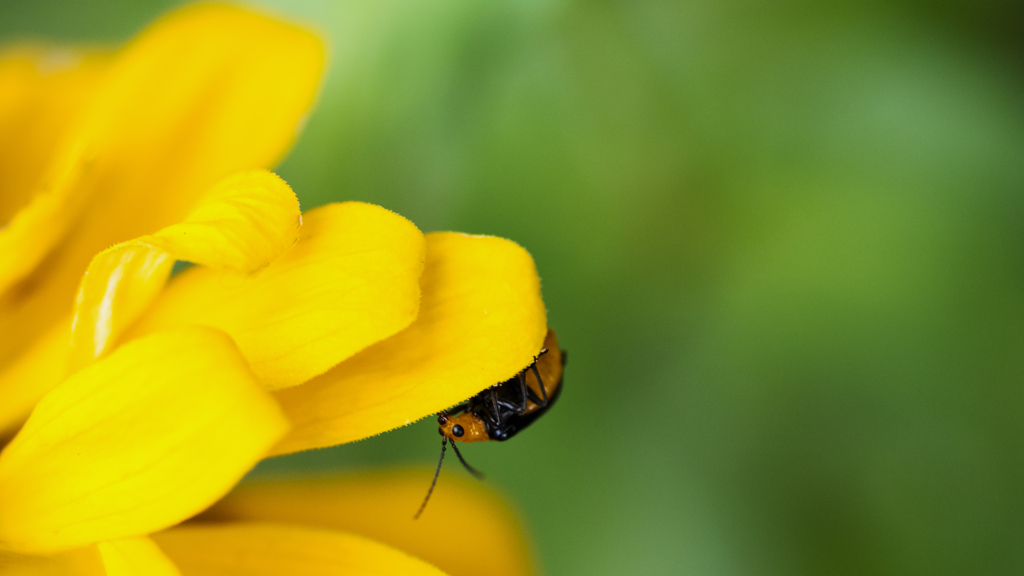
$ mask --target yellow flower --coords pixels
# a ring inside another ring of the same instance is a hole
[[[530,571],[521,539],[500,504],[472,490],[450,490],[415,524],[409,516],[422,496],[423,475],[321,484],[282,484],[242,489],[207,514],[228,524],[174,526],[216,503],[260,458],[367,438],[434,413],[518,372],[531,361],[545,339],[546,317],[533,260],[522,248],[503,239],[448,233],[423,234],[407,220],[382,208],[355,202],[327,205],[300,215],[296,197],[284,182],[265,170],[285,153],[314,98],[324,58],[318,41],[303,30],[230,7],[199,4],[163,18],[115,55],[61,55],[25,48],[0,57],[0,216],[9,223],[0,230],[0,434],[13,438],[0,453],[0,566],[5,574],[261,574],[361,572],[434,575],[438,570],[393,548],[405,549],[454,573],[521,574]],[[167,282],[176,259],[199,264]]]

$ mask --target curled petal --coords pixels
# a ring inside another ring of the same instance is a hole
[[[267,171],[250,171],[229,177],[214,187],[186,220],[151,235],[112,247],[94,258],[80,285],[72,335],[68,321],[58,323],[15,361],[0,373],[0,439],[12,434],[43,395],[57,385],[65,376],[103,354],[122,331],[158,294],[175,259],[190,260],[210,266],[249,272],[278,257],[294,243],[298,235],[299,217],[297,200],[286,183]]]
[[[220,525],[190,525],[176,528],[154,535],[154,539],[185,574],[200,576],[277,576],[286,574],[368,576],[444,576],[440,570],[402,552],[362,537],[340,532],[304,527],[258,523],[227,523]]]
[[[135,537],[125,539],[101,542],[96,545],[106,571],[106,576],[181,576],[180,572],[152,540],[146,537]]]
[[[116,245],[95,256],[82,279],[77,297],[72,327],[70,356],[67,371],[71,373],[102,355],[130,323],[142,313],[162,289],[175,260],[184,260],[217,268],[224,268],[246,273],[266,265],[287,250],[297,239],[300,219],[298,202],[293,192],[279,177],[266,171],[250,171],[236,174],[215,185],[185,220],[149,235]]]
[[[477,483],[470,483],[454,475],[445,476],[419,520],[411,519],[423,498],[433,470],[421,470],[349,477],[257,482],[241,485],[199,518],[204,521],[269,521],[345,531],[367,537],[422,558],[453,576],[527,576],[533,573],[531,555],[521,529],[511,510],[493,494]],[[453,513],[459,522],[452,524]]]
[[[447,233],[427,234],[427,258],[421,281],[422,297],[419,316],[407,329],[371,347],[305,385],[275,393],[293,424],[293,430],[273,452],[279,454],[359,440],[395,428],[463,401],[488,386],[506,380],[531,363],[541,348],[546,332],[546,312],[540,294],[539,280],[532,257],[520,246],[500,238]]]
[[[242,171],[226,178],[211,188],[183,222],[168,227],[146,238],[146,242],[172,254],[178,259],[214,268],[224,268],[240,272],[253,272],[279,257],[297,241],[301,218],[298,201],[291,189],[281,178],[266,170]]]
[[[52,553],[100,541],[141,535],[170,526],[193,515],[226,493],[287,429],[287,422],[272,399],[255,381],[231,340],[221,333],[203,328],[191,328],[157,334],[131,342],[70,377],[41,400],[22,429],[0,455],[0,549],[23,553]]]
[[[423,269],[424,237],[411,222],[383,208],[356,202],[327,205],[304,214],[299,242],[283,256],[252,276],[195,267],[177,276],[130,334],[141,334],[169,327],[198,324],[214,327],[232,336],[259,379],[271,390],[296,385],[325,371],[356,352],[405,328],[416,318],[420,297],[418,280]]]
[[[175,11],[155,23],[115,55],[75,126],[58,147],[31,201],[0,233],[0,365],[6,364],[54,324],[69,315],[77,286],[92,257],[110,246],[148,234],[182,220],[211,186],[236,171],[271,167],[290,146],[318,90],[324,56],[322,44],[309,32],[228,5],[198,4]]]

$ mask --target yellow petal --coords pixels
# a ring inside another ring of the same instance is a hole
[[[285,431],[288,424],[269,395],[258,386],[232,342],[224,334],[201,327],[156,334],[121,346],[110,355],[76,373],[44,397],[14,440],[0,454],[0,548],[22,553],[50,553],[95,542],[151,533],[190,517],[226,493]]]
[[[67,371],[71,373],[102,355],[130,323],[136,319],[160,292],[176,259],[246,273],[263,266],[277,258],[297,240],[300,219],[298,202],[293,192],[280,178],[266,171],[246,171],[229,177],[214,186],[185,220],[156,232],[109,248],[93,258],[79,288],[72,327],[71,348]]]
[[[294,428],[273,453],[280,454],[353,441],[393,429],[453,405],[498,382],[508,379],[532,362],[542,345],[546,332],[546,316],[534,262],[525,250],[506,239],[450,233],[427,234],[427,260],[421,280],[422,299],[417,320],[402,332],[371,347],[305,385],[276,393]]]
[[[67,140],[72,137],[77,120],[106,69],[106,58],[85,56],[68,51],[47,52],[38,48],[23,48],[7,53],[0,63],[0,294],[12,282],[27,273],[61,235],[81,205],[54,214],[64,204],[65,194],[49,189],[56,180],[73,173],[78,166],[72,160],[73,152],[67,149]]]
[[[25,298],[25,293],[36,288],[34,280],[26,278],[64,236],[67,230],[77,218],[88,200],[88,195],[76,183],[85,179],[86,152],[78,147],[68,148],[64,146],[57,150],[40,179],[40,183],[33,186],[31,198],[25,206],[16,211],[0,230],[0,294],[5,298],[0,309],[11,308]],[[27,286],[17,287],[17,281],[27,282]]]
[[[10,436],[23,421],[39,399],[62,380],[64,376],[98,357],[159,291],[174,259],[184,259],[212,266],[251,271],[278,257],[295,242],[298,232],[299,217],[297,200],[284,182],[268,171],[251,171],[231,176],[214,187],[185,221],[148,236],[110,248],[95,257],[82,281],[79,291],[74,338],[69,333],[69,322],[60,322],[0,374],[0,439]],[[73,344],[73,353],[67,347],[70,340]]]
[[[440,570],[402,552],[361,537],[345,533],[301,527],[260,523],[231,523],[222,525],[192,525],[176,528],[152,536],[157,543],[188,576],[279,576],[283,575],[324,576],[444,576]]]
[[[233,7],[203,4],[183,8],[160,20],[119,52],[76,126],[55,156],[44,185],[33,200],[0,234],[0,366],[6,363],[71,311],[77,286],[92,256],[111,245],[151,233],[184,219],[204,192],[221,179],[239,170],[270,167],[287,151],[317,91],[323,60],[323,47],[310,33]]]
[[[146,242],[170,253],[178,259],[216,268],[224,268],[241,272],[251,272],[266,265],[279,257],[296,242],[301,221],[298,201],[291,189],[280,177],[266,170],[242,171],[226,178],[211,188],[183,222],[170,226],[146,238]]]
[[[4,552],[0,552],[0,573],[4,576],[108,576],[98,553],[96,546],[88,546],[67,552],[49,556],[22,555]]]
[[[63,380],[68,356],[70,333],[70,317],[64,321],[56,324],[25,353],[9,366],[0,372],[0,446],[13,436],[28,417],[32,409],[41,398]]]
[[[61,49],[46,49],[36,46],[21,46],[0,53],[0,226],[7,224],[15,212],[27,204],[56,148],[87,101],[109,59],[101,55]]]
[[[358,351],[405,328],[415,319],[419,303],[419,277],[423,269],[424,237],[411,222],[378,206],[352,202],[324,206],[304,214],[299,242],[281,258],[254,274],[245,276],[232,272],[195,267],[177,276],[128,336],[181,325],[199,324],[217,328],[232,336],[257,376],[271,390],[299,384],[324,371]]]
[[[340,478],[328,478],[243,484],[201,516],[202,521],[237,521],[258,520],[305,525],[355,533],[408,552],[437,566],[452,576],[526,576],[533,573],[529,550],[520,527],[511,511],[492,493],[475,481],[467,481],[453,475],[443,474],[429,504],[419,519],[412,519],[429,485],[433,470],[418,470]]]
[[[153,541],[145,537],[135,537],[111,541],[101,542],[96,545],[106,570],[106,576],[180,576],[180,572]]]

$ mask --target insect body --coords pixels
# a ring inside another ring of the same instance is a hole
[[[438,415],[439,432],[443,437],[441,454],[433,481],[425,499],[415,517],[419,516],[425,507],[436,484],[446,447],[449,442],[464,466],[478,478],[482,478],[482,474],[467,464],[456,446],[456,442],[478,442],[490,440],[504,441],[509,439],[528,426],[547,411],[560,396],[563,371],[567,354],[559,348],[555,332],[549,329],[542,349],[532,363],[510,379],[490,387],[477,394],[464,403]]]

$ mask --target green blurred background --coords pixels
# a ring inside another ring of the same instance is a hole
[[[571,354],[563,397],[555,410],[510,443],[467,446],[466,455],[520,511],[547,574],[699,574],[704,575],[1021,574],[1024,569],[1024,24],[1022,5],[1008,0],[916,2],[592,2],[525,0],[511,2],[386,0],[355,2],[259,2],[266,8],[317,28],[331,45],[332,62],[319,105],[291,156],[278,169],[307,207],[354,198],[380,204],[409,217],[425,231],[448,229],[510,237],[532,251],[541,273],[550,322]],[[0,5],[0,40],[38,36],[69,42],[120,42],[176,2],[104,0],[94,2],[5,0]],[[360,443],[264,462],[255,476],[433,464],[438,452],[435,424],[427,421]],[[465,474],[452,464],[444,474]]]

